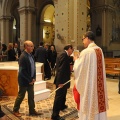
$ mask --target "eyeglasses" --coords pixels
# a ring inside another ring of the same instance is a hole
[[[82,41],[86,38],[85,36],[83,39],[82,37]]]

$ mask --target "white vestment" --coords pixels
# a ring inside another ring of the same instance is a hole
[[[96,45],[95,43],[90,43],[88,47],[81,52],[79,58],[75,61],[73,71],[74,69],[75,81],[76,88],[80,95],[80,105],[79,116],[79,120],[107,120],[107,116],[106,111],[108,108],[107,87],[106,89],[106,75],[105,71],[104,58],[101,48]],[[97,56],[96,51],[98,50],[101,56],[101,60],[100,58],[99,60],[99,54]],[[103,63],[101,65],[101,67],[98,67],[98,63]],[[103,97],[104,102],[103,102],[102,102],[100,97]],[[99,84],[98,79],[100,82],[103,81],[102,84],[99,85]],[[103,112],[100,111],[100,108],[101,110],[103,106]],[[101,109],[100,107],[102,103],[105,103],[102,105]],[[102,93],[101,91],[101,87],[102,85]],[[104,94],[103,96],[99,94]],[[102,75],[102,79],[101,77]]]

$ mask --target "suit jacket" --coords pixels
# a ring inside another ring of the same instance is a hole
[[[70,70],[70,59],[68,58],[70,58],[65,51],[61,53],[60,53],[57,58],[56,63],[56,76],[55,77],[54,84],[56,84],[56,86],[60,84],[63,84],[69,80],[70,80],[70,73],[71,75]],[[66,85],[68,89],[70,87],[70,83],[69,83],[67,84]]]
[[[18,59],[20,57],[21,53],[21,52],[20,48],[17,48],[16,52],[14,48],[13,49],[15,53],[15,56],[18,52]]]
[[[51,67],[54,68],[56,62],[57,52],[55,51],[50,51],[50,57]]]
[[[46,56],[47,58],[46,53],[46,49],[43,47],[41,46],[37,48],[35,52],[35,57],[37,62],[45,63],[46,61]]]
[[[9,61],[15,61],[16,60],[15,53],[13,49],[9,49],[11,50],[8,50],[7,54],[8,60]]]
[[[29,54],[25,51],[23,51],[19,59],[19,69],[18,78],[18,82],[20,86],[28,86],[30,82],[32,82],[33,79],[36,79],[36,66],[34,70],[34,75],[32,79],[31,74],[31,64],[29,58]],[[34,64],[35,66],[35,61]]]

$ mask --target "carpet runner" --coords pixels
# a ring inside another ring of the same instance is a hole
[[[53,94],[50,98],[43,100],[40,101],[35,103],[36,108],[35,106],[36,111],[40,112],[41,113],[43,114],[39,116],[29,116],[28,103],[27,99],[24,99],[20,107],[20,110],[19,111],[22,115],[23,116],[19,118],[15,116],[14,117],[12,110],[13,110],[13,106],[15,101],[15,97],[2,97],[0,101],[1,101],[2,108],[3,112],[7,115],[8,120],[51,120],[52,109],[54,100],[54,96]],[[78,117],[78,113],[76,107],[76,105],[73,99],[72,90],[73,89],[68,89],[67,96],[66,105],[67,103],[68,107],[66,110],[60,112],[60,116],[64,118],[66,119],[64,120],[76,120]],[[52,90],[50,91],[52,92],[55,88],[55,86],[51,83],[47,82],[47,88]]]

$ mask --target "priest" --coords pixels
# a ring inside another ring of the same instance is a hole
[[[95,41],[95,36],[93,32],[91,31],[87,31],[83,36],[82,41],[84,45],[85,49],[81,52],[79,57],[74,57],[75,62],[74,65],[74,69],[73,67],[75,78],[75,87],[78,93],[79,93],[79,97],[77,94],[77,98],[74,98],[81,102],[80,103],[78,102],[79,105],[77,107],[79,106],[78,111],[79,109],[79,120],[107,120],[107,114],[106,112],[108,108],[108,100],[106,84],[106,76],[105,69],[104,58],[103,54],[102,49],[95,44],[94,39]]]

